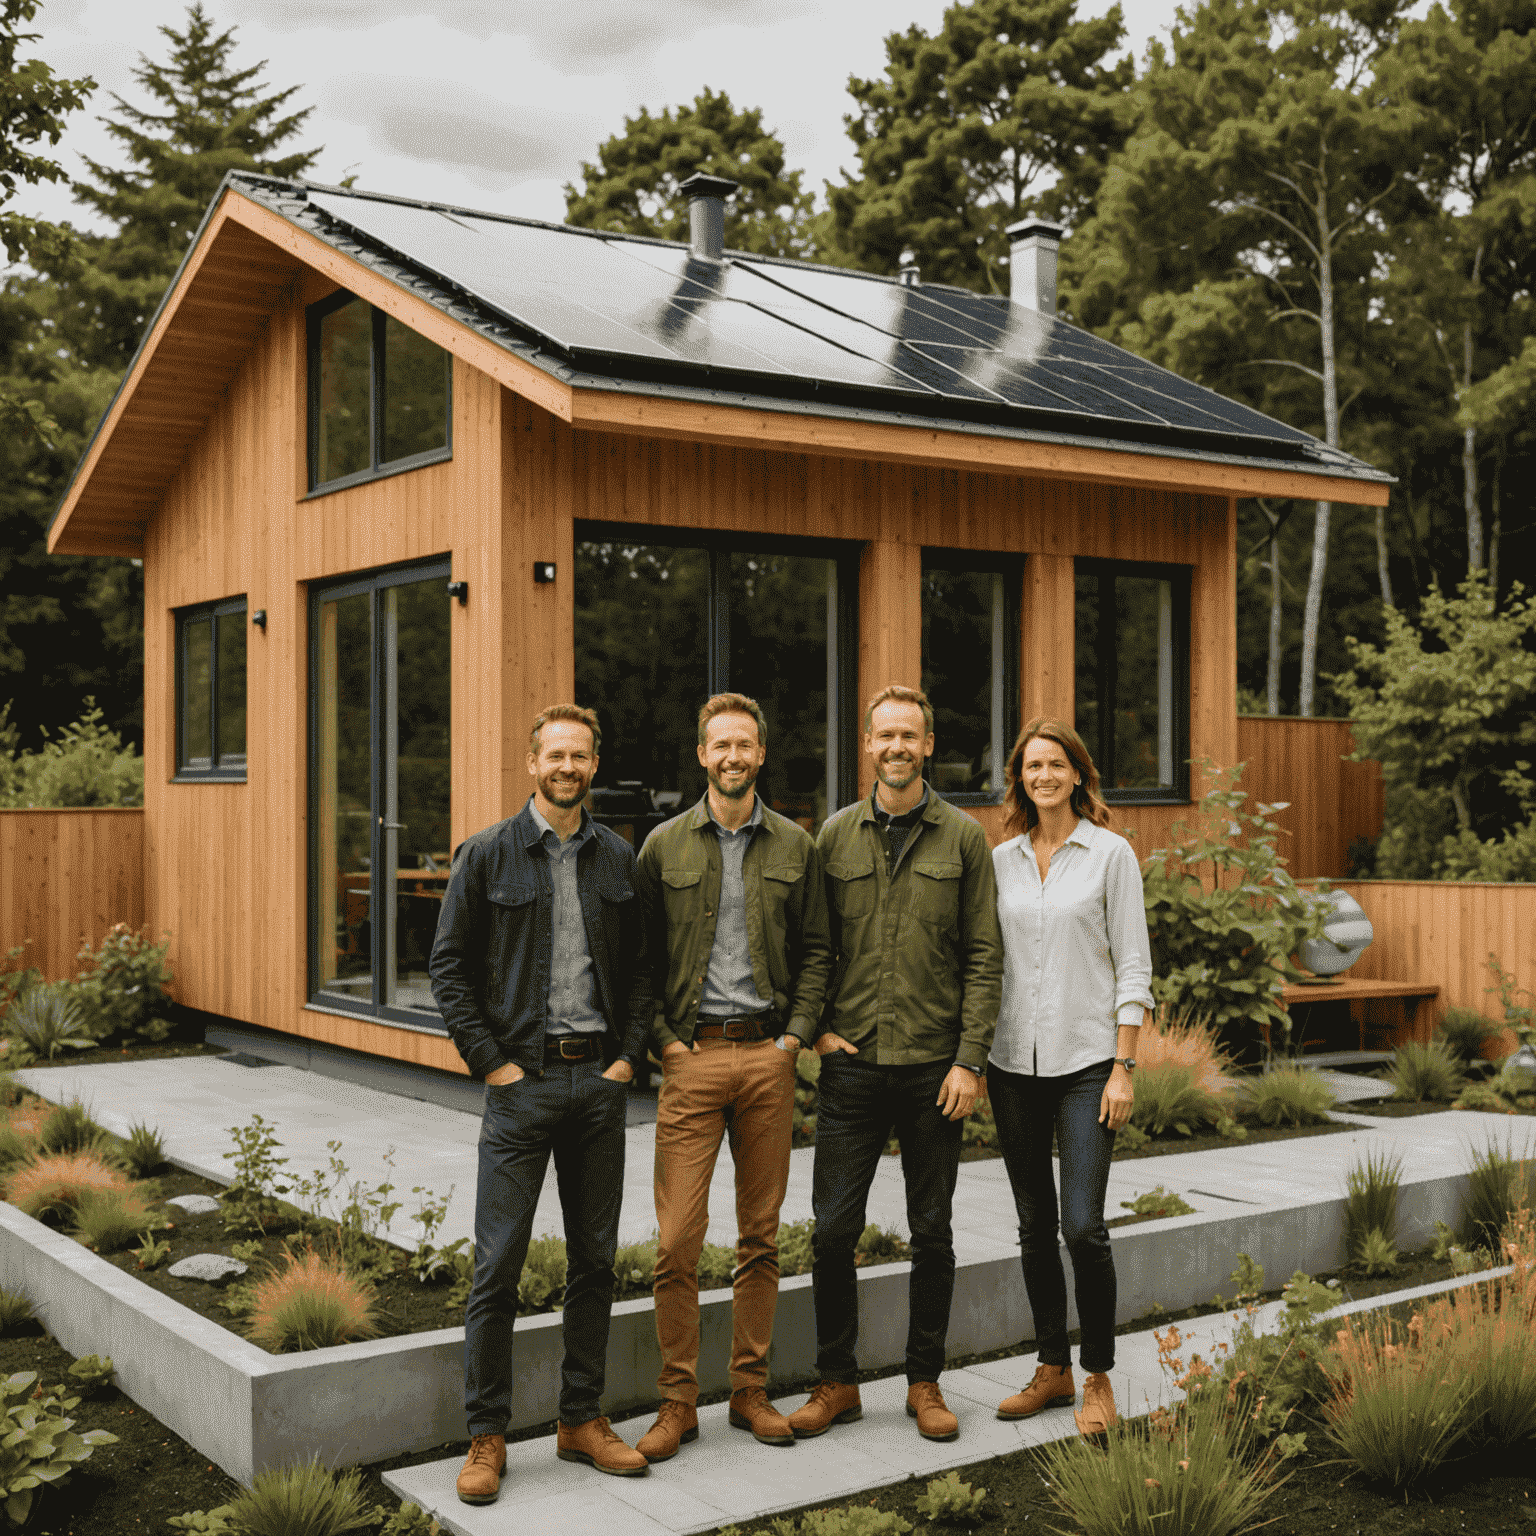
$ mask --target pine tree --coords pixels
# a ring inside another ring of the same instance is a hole
[[[740,188],[726,205],[725,240],[727,247],[760,255],[803,256],[811,254],[810,232],[811,196],[801,186],[802,171],[786,169],[786,149],[778,135],[764,128],[760,109],[735,109],[727,93],[704,88],[691,105],[665,109],[654,115],[645,107],[599,147],[596,160],[581,165],[581,186],[565,186],[568,224],[675,240],[688,239],[688,201],[677,189],[695,170],[736,180]]]

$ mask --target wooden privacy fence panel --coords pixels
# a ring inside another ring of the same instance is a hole
[[[138,930],[145,918],[144,817],[141,809],[0,810],[0,952],[25,944],[24,965],[37,966],[50,981],[75,974],[75,958],[85,940],[95,946],[112,925],[121,921]]]
[[[1348,720],[1245,716],[1238,719],[1238,760],[1247,763],[1241,783],[1252,799],[1269,803],[1287,802],[1287,808],[1274,818],[1290,836],[1281,838],[1280,851],[1294,877],[1343,877],[1348,871],[1348,846],[1359,837],[1373,839],[1381,834],[1384,810],[1384,789],[1378,763],[1344,761],[1354,747]]]

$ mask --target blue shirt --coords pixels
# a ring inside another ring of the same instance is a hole
[[[700,1017],[706,1019],[759,1014],[772,1007],[772,997],[760,997],[754,977],[748,932],[743,870],[745,856],[753,835],[763,822],[762,801],[754,795],[753,816],[736,832],[724,827],[710,815],[719,842],[722,861],[722,874],[715,935],[707,967],[701,1000]]]
[[[577,863],[581,847],[593,834],[593,821],[584,809],[580,829],[564,842],[530,800],[529,808],[548,859],[552,883],[553,909],[551,969],[546,1025],[546,1034],[602,1033],[607,1025],[592,1003],[593,973],[577,879]]]

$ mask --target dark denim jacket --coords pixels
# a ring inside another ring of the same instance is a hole
[[[547,855],[527,804],[518,815],[471,836],[456,850],[430,961],[432,992],[453,1040],[473,1077],[480,1079],[507,1061],[536,1076],[541,1075],[551,968],[553,889]],[[636,853],[613,831],[599,825],[578,855],[577,882],[594,976],[594,1005],[606,1020],[605,1059],[643,1060],[652,1007],[650,985],[642,959],[644,932],[635,897]]]

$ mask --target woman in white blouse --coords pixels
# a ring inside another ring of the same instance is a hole
[[[987,1077],[999,1139],[1019,1218],[1023,1273],[1039,1346],[1038,1367],[1029,1385],[999,1405],[999,1418],[1016,1419],[1075,1402],[1068,1338],[1067,1288],[1058,1245],[1058,1226],[1070,1254],[1081,1337],[1079,1360],[1086,1375],[1078,1428],[1085,1435],[1102,1434],[1117,1418],[1108,1373],[1114,1363],[1116,1280],[1103,1209],[1115,1133],[1131,1116],[1136,1033],[1152,1004],[1150,952],[1139,863],[1128,841],[1108,829],[1109,812],[1099,793],[1100,777],[1079,734],[1061,722],[1038,718],[1027,725],[1012,750],[1007,770],[1008,839],[993,851],[1004,952],[1004,988]],[[1052,1166],[1053,1134],[1060,1153],[1060,1208]]]

